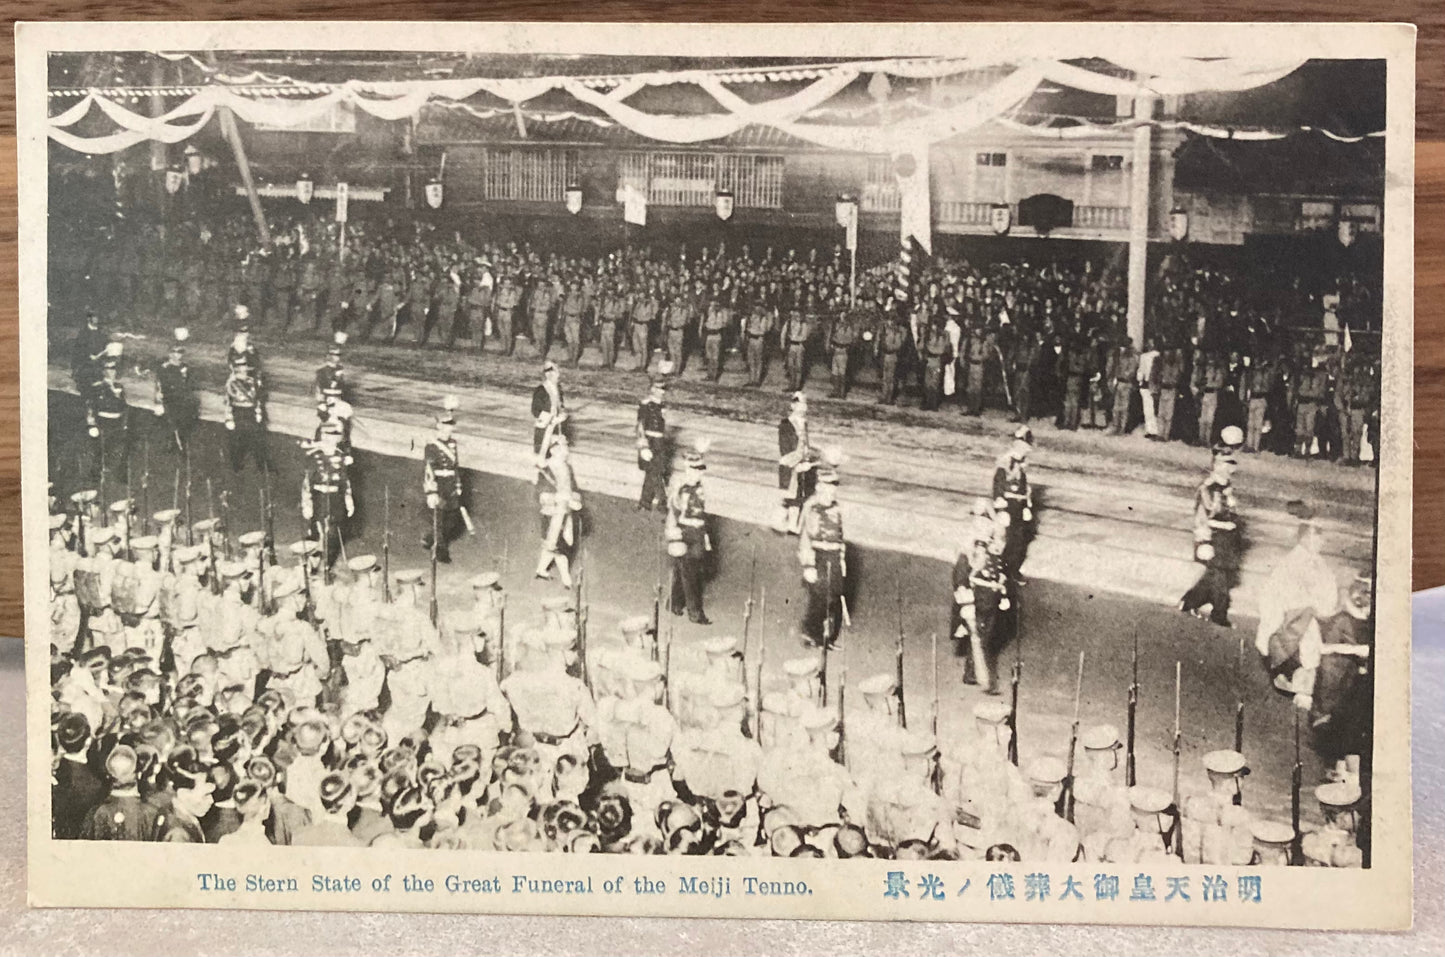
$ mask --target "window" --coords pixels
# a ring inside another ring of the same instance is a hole
[[[891,158],[886,157],[869,157],[867,171],[860,198],[861,210],[869,212],[897,212],[901,207],[901,201],[897,179],[893,171]]]
[[[576,151],[547,149],[484,149],[482,153],[482,195],[484,199],[557,202],[563,201],[566,187],[576,176],[578,159]]]
[[[784,162],[783,156],[760,154],[717,154],[697,152],[633,152],[622,154],[619,161],[618,187],[628,185],[645,191],[649,204],[664,206],[713,206],[717,190],[726,189],[733,192],[735,206],[742,208],[781,208]]]
[[[1091,158],[1091,169],[1095,172],[1121,172],[1124,167],[1124,156],[1115,154],[1094,154]]]
[[[1007,154],[1000,152],[981,152],[976,155],[976,165],[982,167],[1003,167],[1007,165]]]
[[[996,203],[1009,201],[1008,190],[1008,154],[1003,152],[981,152],[976,154],[971,196],[973,201],[981,203]]]

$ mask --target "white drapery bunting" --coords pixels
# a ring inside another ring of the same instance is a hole
[[[1211,60],[1151,56],[1130,61],[1138,78],[1121,78],[1056,60],[1027,61],[967,99],[937,111],[881,126],[806,123],[807,116],[868,71],[861,66],[838,67],[796,92],[755,104],[733,94],[716,73],[645,73],[628,78],[605,92],[576,78],[481,78],[379,82],[350,81],[336,85],[309,84],[308,88],[328,91],[312,97],[294,87],[280,86],[268,97],[222,85],[206,88],[157,118],[142,115],[94,92],[50,120],[50,136],[67,147],[88,153],[110,153],[150,139],[175,144],[201,130],[217,108],[227,108],[244,121],[282,128],[304,124],[345,102],[386,121],[414,117],[429,101],[460,102],[483,92],[516,106],[559,88],[637,135],[664,143],[699,143],[723,138],[749,125],[768,126],[808,142],[834,149],[891,155],[901,143],[927,146],[969,131],[1012,111],[1046,81],[1105,95],[1147,97],[1250,89],[1276,81],[1299,67],[1303,61]],[[708,92],[726,112],[688,116],[647,113],[624,102],[642,88],[686,82]],[[995,60],[887,61],[898,76],[935,77],[1000,66]],[[67,130],[87,114],[96,105],[121,129],[101,136],[81,137]]]

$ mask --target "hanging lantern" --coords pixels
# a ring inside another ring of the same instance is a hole
[[[1169,217],[1169,234],[1175,242],[1183,242],[1188,235],[1189,227],[1189,211],[1177,206],[1171,210]]]
[[[583,207],[583,192],[581,186],[574,183],[568,185],[564,191],[564,202],[566,210],[574,216],[579,214]]]
[[[182,168],[179,164],[172,164],[167,169],[165,175],[165,188],[168,193],[174,195],[180,191],[185,175]]]
[[[995,203],[990,206],[990,224],[994,233],[1001,236],[1009,234],[1012,223],[1012,210],[1010,205],[1005,203]]]
[[[437,209],[442,205],[444,192],[443,183],[438,179],[434,178],[427,183],[425,187],[425,197],[428,206],[433,209]]]
[[[187,171],[191,175],[197,175],[202,171],[204,162],[204,157],[202,153],[193,146],[188,144],[184,151]]]
[[[296,198],[303,204],[309,204],[314,194],[314,183],[309,174],[303,172],[296,182]]]
[[[732,217],[735,203],[734,195],[731,190],[716,190],[715,199],[715,210],[719,220],[728,221]]]
[[[1338,221],[1337,230],[1337,238],[1342,247],[1348,248],[1353,245],[1358,235],[1359,224],[1356,220],[1343,218]]]

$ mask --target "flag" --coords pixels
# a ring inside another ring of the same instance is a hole
[[[893,156],[893,170],[898,183],[900,195],[900,238],[906,240],[912,236],[924,251],[931,254],[931,204],[929,158],[929,150],[926,144],[903,145]]]
[[[624,222],[640,226],[646,226],[647,202],[644,192],[629,184],[623,187],[623,202]]]

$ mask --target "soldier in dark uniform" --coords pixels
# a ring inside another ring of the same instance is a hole
[[[230,434],[230,463],[234,472],[240,472],[248,455],[253,457],[258,467],[264,472],[269,471],[270,465],[266,447],[264,404],[259,378],[253,374],[249,360],[242,357],[236,360],[225,386],[226,417],[225,425]]]
[[[1043,353],[1043,338],[1041,333],[1036,331],[1030,334],[1024,334],[1020,339],[1013,355],[1014,385],[1013,397],[1015,408],[1014,422],[1027,423],[1032,416],[1034,377]]]
[[[1297,385],[1293,454],[1307,459],[1312,456],[1318,416],[1328,386],[1328,373],[1320,365],[1316,357],[1305,355],[1302,362]]]
[[[252,372],[259,375],[261,370],[258,352],[250,341],[249,326],[250,313],[245,306],[237,306],[233,315],[239,326],[226,353],[228,369],[233,371],[243,361],[247,364]]]
[[[118,360],[113,356],[108,356],[101,365],[102,379],[90,388],[87,406],[87,420],[90,436],[97,440],[96,458],[97,476],[103,467],[112,474],[127,461],[129,449],[129,409],[124,386],[118,379]]]
[[[289,329],[292,318],[294,305],[293,301],[297,278],[296,262],[288,247],[278,258],[273,271],[273,293],[270,305],[270,315],[267,320],[268,324],[278,326],[283,334]]]
[[[1026,469],[1027,459],[1034,442],[1032,429],[1022,424],[1014,433],[1010,450],[997,458],[992,487],[995,510],[1007,512],[1009,519],[1007,540],[1002,553],[1006,573],[1010,580],[1018,580],[1020,568],[1025,557],[1034,519],[1032,507],[1033,495]]]
[[[347,268],[339,263],[331,263],[324,267],[324,303],[320,311],[321,317],[320,331],[334,333],[343,327],[349,306],[350,283]]]
[[[462,516],[462,489],[458,445],[454,436],[456,399],[449,398],[437,420],[436,433],[427,443],[424,452],[423,487],[427,508],[433,512],[436,537],[429,530],[422,540],[423,547],[430,552],[435,544],[437,562],[450,563],[450,544],[465,531],[465,522]]]
[[[899,312],[895,311],[890,315],[885,312],[884,323],[879,340],[879,348],[882,364],[880,382],[880,403],[892,405],[896,403],[899,386],[899,367],[902,354],[907,345],[909,333],[908,326]]]
[[[314,382],[313,396],[319,404],[332,400],[350,401],[349,386],[342,363],[341,348],[346,342],[346,333],[338,333],[328,350],[326,362],[316,370]]]
[[[997,659],[1000,645],[1001,617],[1011,609],[1011,591],[1014,580],[1009,571],[1009,543],[1014,538],[1010,513],[1005,510],[994,512],[992,528],[988,536],[975,542],[968,583],[973,599],[973,623],[976,629],[975,645],[978,650],[972,669],[965,668],[966,684],[969,670],[973,670],[975,680],[984,684],[986,694],[999,695]]]
[[[1156,360],[1150,388],[1156,393],[1155,400],[1158,433],[1156,437],[1158,441],[1167,441],[1171,439],[1178,392],[1184,376],[1184,353],[1178,346],[1166,346]]]
[[[658,316],[659,304],[655,282],[649,282],[647,289],[633,299],[630,312],[630,340],[635,359],[634,371],[645,371],[650,362],[651,354],[650,336],[652,324]]]
[[[765,378],[767,359],[767,340],[775,325],[775,313],[761,295],[754,297],[743,324],[745,358],[748,371],[749,385],[756,387],[761,386]]]
[[[184,326],[175,330],[175,340],[166,359],[158,368],[156,374],[155,411],[163,420],[176,444],[177,454],[183,454],[189,448],[191,436],[199,418],[199,402],[192,385],[182,343],[188,339],[188,331]]]
[[[812,293],[805,303],[800,295],[788,312],[780,333],[780,346],[783,350],[789,391],[800,391],[806,379],[807,355],[807,346],[813,330],[809,321],[809,315],[813,308]]]
[[[73,380],[78,393],[82,396],[87,395],[93,386],[100,378],[100,363],[104,356],[110,340],[108,334],[100,328],[99,319],[93,311],[87,311],[85,327],[78,332],[72,344],[71,368]]]
[[[1337,392],[1341,408],[1344,459],[1347,465],[1361,465],[1362,441],[1371,416],[1378,409],[1378,387],[1375,380],[1373,361],[1357,357],[1347,363],[1342,383]]]
[[[470,271],[464,303],[467,331],[476,351],[482,351],[489,331],[490,312],[494,296],[492,277],[488,262],[478,257]]]
[[[1232,476],[1237,465],[1236,450],[1243,437],[1238,427],[1227,427],[1219,445],[1214,448],[1212,471],[1196,492],[1194,516],[1194,559],[1204,567],[1199,578],[1180,600],[1180,610],[1203,618],[1203,606],[1210,606],[1209,620],[1216,624],[1231,627],[1228,615],[1232,589],[1238,577],[1241,542]]]
[[[1223,357],[1214,353],[1197,356],[1193,379],[1197,387],[1199,410],[1197,434],[1198,444],[1207,446],[1212,443],[1220,391],[1225,386],[1227,367]]]
[[[1082,335],[1076,334],[1070,340],[1063,354],[1061,363],[1064,380],[1064,398],[1058,427],[1068,430],[1078,430],[1081,418],[1081,406],[1086,380],[1092,372],[1095,364],[1090,359],[1088,344]]]
[[[695,305],[687,289],[680,289],[664,310],[664,323],[666,334],[666,348],[667,358],[673,363],[675,374],[680,376],[684,372],[687,358],[687,332],[693,324]]]
[[[432,309],[434,294],[446,280],[441,277],[434,277],[429,267],[425,264],[420,264],[414,270],[407,285],[407,308],[408,320],[414,344],[418,349],[426,346],[433,326]]]
[[[545,358],[550,348],[551,340],[551,313],[555,303],[555,291],[552,277],[549,276],[538,280],[531,292],[528,304],[532,342],[538,356]]]
[[[651,510],[665,505],[668,466],[668,439],[665,421],[664,401],[667,380],[656,376],[651,383],[648,395],[639,403],[636,428],[639,467],[644,473],[641,495],[636,506],[637,510]]]
[[[516,311],[521,301],[521,292],[517,277],[509,273],[502,277],[499,287],[493,301],[493,323],[502,353],[508,356],[512,355],[515,345],[515,325]]]
[[[724,337],[733,320],[733,312],[720,287],[715,284],[712,289],[712,295],[702,322],[702,334],[707,371],[709,379],[714,382],[719,381],[722,370]]]
[[[314,251],[306,251],[299,260],[296,293],[296,320],[300,329],[315,335],[321,331],[323,322],[323,273]]]
[[[461,279],[454,267],[443,271],[436,281],[433,323],[437,338],[449,350],[454,349],[460,328],[459,316],[462,298],[461,293]]]
[[[845,398],[850,384],[850,369],[852,349],[858,340],[862,328],[866,327],[868,319],[866,311],[860,308],[849,311],[840,311],[834,316],[827,332],[825,345],[829,356],[829,367],[831,387],[830,396],[834,398]]]
[[[774,527],[777,531],[798,534],[799,508],[810,495],[814,475],[812,470],[816,457],[809,438],[807,418],[807,401],[804,393],[798,392],[792,395],[789,414],[780,421],[778,430],[779,442],[779,485],[781,493],[780,513]]]
[[[1128,430],[1130,405],[1137,382],[1140,361],[1140,357],[1131,339],[1127,339],[1113,351],[1108,371],[1112,373],[1112,381],[1109,385],[1113,393],[1113,401],[1110,419],[1110,433],[1121,436]]]
[[[950,358],[951,344],[942,318],[935,318],[929,322],[923,335],[923,375],[922,408],[926,411],[933,411],[940,408],[943,401],[944,369]]]
[[[355,505],[345,457],[339,446],[342,435],[340,423],[334,418],[322,423],[319,439],[307,450],[301,502],[302,515],[307,527],[307,539],[321,542],[327,566],[333,562],[345,540],[344,527],[354,513]]]
[[[543,382],[533,389],[531,411],[534,421],[534,452],[541,456],[544,452],[544,438],[549,430],[556,431],[562,430],[566,417],[565,403],[560,385],[560,373],[555,363],[549,360],[543,363]]]
[[[559,314],[563,335],[566,340],[569,362],[573,368],[578,367],[582,353],[583,322],[588,300],[579,281],[574,279],[570,282],[559,307]]]
[[[981,414],[984,400],[983,394],[987,360],[991,345],[986,327],[981,319],[976,318],[971,322],[966,348],[967,371],[966,394],[966,410],[968,414],[976,416]]]
[[[1270,398],[1276,387],[1278,376],[1278,368],[1270,356],[1262,355],[1252,360],[1252,366],[1244,377],[1244,389],[1246,394],[1247,408],[1245,451],[1260,452],[1262,445]]]
[[[702,589],[703,565],[711,548],[707,527],[707,516],[702,484],[705,469],[704,452],[700,447],[687,450],[683,457],[683,470],[668,498],[668,512],[665,530],[668,553],[672,558],[673,569],[670,608],[674,614],[682,614],[685,608],[689,620],[696,624],[707,625],[711,623],[704,613]]]
[[[617,355],[619,327],[626,323],[629,303],[624,284],[621,280],[605,281],[600,290],[600,301],[598,310],[599,332],[599,341],[603,367],[610,370],[615,367]]]
[[[844,593],[847,573],[846,548],[841,509],[837,500],[838,473],[834,464],[826,463],[816,469],[816,490],[802,507],[798,555],[809,592],[809,602],[803,629],[806,636],[816,644],[837,641],[841,620],[841,598]]]

